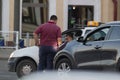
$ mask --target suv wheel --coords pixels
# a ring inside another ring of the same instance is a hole
[[[55,67],[58,71],[59,72],[63,72],[61,71],[65,72],[69,72],[72,68],[72,66],[70,60],[66,59],[68,58],[64,58],[62,59],[57,62]]]
[[[20,61],[18,65],[17,66],[16,70],[17,74],[18,77],[22,77],[22,76],[30,74],[32,72],[36,71],[37,68],[35,64],[32,60],[28,59]]]
[[[117,69],[120,73],[120,62],[117,66]]]

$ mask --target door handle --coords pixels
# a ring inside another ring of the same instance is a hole
[[[92,46],[92,44],[86,44],[86,46]]]
[[[100,49],[102,47],[98,45],[97,46],[96,44],[95,49]]]

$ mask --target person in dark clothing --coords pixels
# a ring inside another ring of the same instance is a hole
[[[73,40],[73,33],[67,33],[65,39],[66,40],[58,49],[58,51],[62,50],[66,45],[67,43]]]
[[[61,43],[62,42],[61,37],[61,31],[60,27],[56,25],[57,21],[57,17],[56,15],[52,15],[50,18],[50,22],[49,20],[48,22],[41,25],[34,31],[33,36],[34,34],[35,44],[37,46],[39,46],[39,60],[38,71],[42,71],[46,69],[47,70],[52,70],[53,68],[53,59],[57,51],[58,47]],[[39,38],[39,34],[40,36],[40,41]]]

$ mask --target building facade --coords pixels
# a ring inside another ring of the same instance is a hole
[[[18,31],[20,32],[20,36],[22,36],[22,33],[28,33],[28,32],[32,33],[35,28],[39,25],[47,21],[52,14],[54,14],[58,16],[58,22],[57,24],[61,27],[62,31],[63,31],[69,28],[74,27],[74,24],[78,25],[76,26],[81,26],[85,20],[93,20],[101,22],[106,22],[116,20],[120,20],[120,0],[0,0],[0,31]]]

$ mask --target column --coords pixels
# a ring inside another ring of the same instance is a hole
[[[64,17],[64,0],[56,0],[56,15],[58,16],[58,20],[57,24],[60,26],[62,31],[63,31],[64,26],[63,22],[64,24],[64,19],[68,16]]]
[[[10,8],[9,10],[9,4],[10,0],[2,0],[2,31],[9,31],[9,12]]]
[[[10,0],[9,6],[10,10],[10,12],[9,16],[10,14],[9,18],[9,22],[10,28],[9,26],[9,31],[14,31],[14,0]]]
[[[49,12],[48,10],[49,14],[49,19],[51,15],[56,15],[56,0],[48,0],[49,8]]]
[[[113,11],[114,11],[113,7],[114,9],[112,0],[102,0],[101,7],[102,12],[101,17],[102,20],[100,21],[104,22],[113,21]]]

